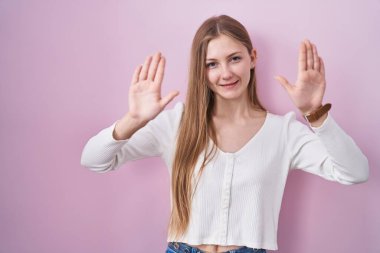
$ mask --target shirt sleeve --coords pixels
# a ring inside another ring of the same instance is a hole
[[[162,156],[167,146],[171,144],[176,133],[176,129],[182,116],[183,104],[178,102],[173,109],[165,110],[163,111],[152,120],[148,122],[145,126],[134,133],[129,139],[123,140],[115,140],[113,137],[113,132],[116,125],[117,121],[110,126],[102,130],[94,136],[90,138],[84,147],[81,158],[81,165],[88,168],[93,171],[98,172],[105,172],[116,169],[122,165],[127,161],[136,160],[148,157]]]
[[[288,150],[290,154],[290,167],[303,170],[322,177],[328,180],[338,182],[342,184],[349,185],[364,182],[368,180],[369,168],[368,161],[366,157],[359,148],[351,137],[344,132],[329,113],[323,124],[319,127],[314,127],[310,126],[311,131],[307,126],[296,120],[295,113],[291,112],[286,115],[287,129],[287,140]]]

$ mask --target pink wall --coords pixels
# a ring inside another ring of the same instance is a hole
[[[248,29],[258,52],[258,69],[260,94],[264,103],[271,112],[282,114],[295,109],[284,90],[272,77],[276,74],[283,74],[293,81],[296,75],[298,42],[307,37],[315,42],[326,63],[328,83],[325,100],[333,103],[332,113],[337,122],[352,136],[367,156],[371,165],[370,179],[367,183],[353,186],[343,186],[303,172],[292,173],[287,184],[280,218],[279,247],[281,253],[322,252],[352,253],[357,252],[380,252],[380,204],[376,196],[380,195],[379,155],[380,139],[376,131],[380,128],[379,97],[380,74],[380,4],[379,0],[353,1],[328,1],[294,0],[280,1],[234,0],[184,1],[169,0],[159,1],[113,1],[89,0],[59,1],[37,0],[32,1],[2,0],[0,4],[0,116],[1,120],[0,231],[0,252],[14,253],[25,252],[89,252],[93,253],[110,252],[164,252],[166,245],[166,226],[169,215],[169,181],[167,170],[161,160],[155,159],[133,162],[119,170],[108,174],[97,174],[89,171],[79,165],[82,148],[90,137],[123,115],[127,108],[127,94],[132,72],[136,65],[142,63],[146,56],[160,50],[167,56],[167,66],[163,92],[178,88],[182,93],[175,101],[184,100],[185,96],[189,50],[193,34],[203,20],[214,14],[228,14],[240,20]]]

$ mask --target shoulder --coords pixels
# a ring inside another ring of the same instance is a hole
[[[284,114],[277,114],[269,112],[266,113],[268,113],[268,117],[272,118],[271,119],[272,124],[282,125],[281,126],[287,125],[290,123],[298,122],[302,124],[302,123],[298,121],[296,117],[296,113],[294,111],[290,111]]]
[[[168,108],[162,111],[157,117],[158,118],[164,118],[168,120],[174,120],[174,121],[180,118],[181,118],[182,114],[184,110],[184,103],[182,102],[176,102],[176,103],[172,108]]]
[[[176,114],[182,115],[182,111],[183,112],[185,107],[183,102],[182,101],[178,101],[174,106],[174,108],[172,110],[176,112]]]
[[[292,142],[301,138],[305,138],[309,140],[315,136],[311,135],[312,131],[308,127],[307,125],[298,120],[296,112],[292,111],[288,111],[287,113],[283,114],[274,114],[270,113],[271,121],[270,121],[272,125],[271,128],[272,135],[277,137],[282,140],[286,143]]]
[[[287,135],[285,136],[297,134],[306,133],[310,132],[308,125],[304,123],[297,119],[297,115],[295,111],[290,111],[284,114],[277,114],[269,113],[269,115],[271,119],[270,121],[272,126],[272,129],[276,129],[281,132],[282,135]]]
[[[158,126],[164,130],[174,129],[177,128],[179,123],[181,119],[184,108],[184,103],[182,102],[178,102],[171,108],[167,108],[165,109],[160,113],[154,119],[149,122],[149,124],[152,124]]]
[[[333,118],[330,112],[328,113],[327,117],[321,126],[317,127],[315,127],[311,126],[305,119],[304,123],[297,119],[297,115],[295,111],[290,111],[283,115],[272,114],[273,121],[272,119],[272,121],[277,123],[288,129],[292,129],[296,131],[308,129],[306,130],[312,130],[312,132],[319,133],[326,131],[328,131],[334,128],[337,128],[337,124]]]

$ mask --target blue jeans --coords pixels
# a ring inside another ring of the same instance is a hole
[[[179,242],[169,242],[165,253],[203,253],[205,252],[195,247],[191,247],[191,246],[185,243]],[[239,248],[234,250],[227,251],[224,253],[266,253],[266,249],[257,249],[249,248],[245,246],[243,246]]]

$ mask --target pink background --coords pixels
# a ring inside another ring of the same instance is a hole
[[[178,1],[174,0],[150,1],[111,1],[91,0],[47,1],[1,0],[0,5],[0,93],[1,139],[0,210],[0,252],[14,253],[25,252],[82,252],[87,253],[164,252],[166,247],[166,226],[169,215],[169,180],[167,170],[161,160],[157,158],[133,162],[112,173],[96,174],[80,166],[80,158],[83,147],[89,138],[121,117],[127,110],[128,87],[134,67],[143,62],[146,56],[160,50],[168,58],[163,90],[164,94],[173,89],[181,90],[181,94],[168,108],[185,99],[187,71],[191,41],[196,30],[205,19],[213,15],[228,14],[242,22],[249,30],[258,53],[258,70],[259,94],[269,111],[280,114],[296,109],[283,89],[272,77],[277,74],[285,75],[291,81],[295,80],[297,68],[297,53],[299,42],[306,37],[316,43],[327,68],[327,86],[325,102],[333,102],[332,115],[366,154],[370,163],[370,180],[365,184],[345,186],[299,171],[291,174],[285,191],[279,226],[279,253],[345,252],[380,252],[380,205],[379,158],[380,138],[377,132],[380,126],[379,97],[380,73],[380,0],[352,1],[324,1],[298,0],[276,1],[240,0]]]

